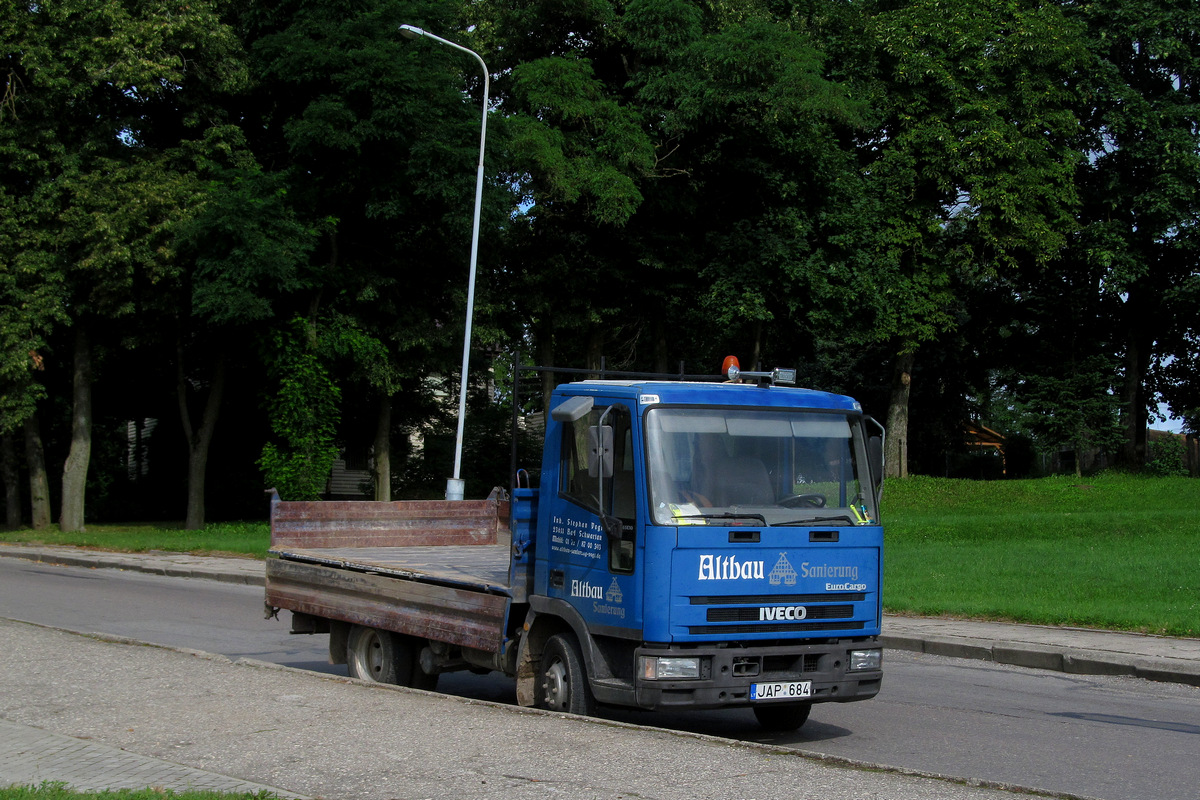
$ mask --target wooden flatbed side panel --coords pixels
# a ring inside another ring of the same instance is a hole
[[[374,627],[491,652],[499,652],[503,643],[509,598],[497,595],[272,558],[266,561],[266,601],[270,605],[315,616]]]
[[[292,561],[299,561],[404,579],[447,585],[474,591],[507,594],[510,568],[510,548],[506,545],[491,545],[371,548],[366,547],[309,549],[293,548],[272,548],[271,553]]]
[[[486,500],[447,501],[443,500],[382,502],[374,501],[344,501],[286,502],[273,500],[271,506],[271,543],[273,547],[329,548],[338,547],[383,547],[508,544],[511,536],[508,526],[510,503],[501,490],[495,489]]]

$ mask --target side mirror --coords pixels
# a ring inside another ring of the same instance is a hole
[[[613,426],[594,426],[588,428],[588,472],[590,477],[610,478],[613,474],[614,468],[613,439]]]
[[[634,563],[634,542],[630,539],[625,538],[624,524],[619,518],[605,514],[601,514],[601,525],[606,535],[609,552],[609,565],[611,570],[619,572],[627,572],[632,571]]]

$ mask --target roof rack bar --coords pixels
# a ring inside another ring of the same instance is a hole
[[[706,381],[717,382],[727,380],[726,376],[711,374],[693,374],[675,373],[661,373],[609,370],[602,365],[599,369],[552,367],[544,366],[517,366],[518,371],[533,372],[552,372],[570,375],[599,375],[600,379],[613,378],[625,378],[673,381]]]

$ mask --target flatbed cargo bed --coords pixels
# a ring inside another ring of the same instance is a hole
[[[266,562],[266,604],[319,618],[371,627],[492,652],[503,650],[512,602],[523,600],[524,580],[514,581],[508,520],[509,502],[501,491],[482,501],[332,502],[272,502],[270,558]]]

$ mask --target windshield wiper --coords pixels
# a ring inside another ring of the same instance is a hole
[[[720,513],[704,513],[676,515],[672,518],[677,519],[753,519],[759,521],[764,525],[768,525],[766,518],[761,513],[747,512],[724,512]]]
[[[772,523],[772,526],[787,526],[809,524],[813,524],[825,522],[830,522],[842,520],[846,521],[853,525],[861,524],[848,514],[840,514],[834,515],[813,517],[794,520],[784,522]]]

